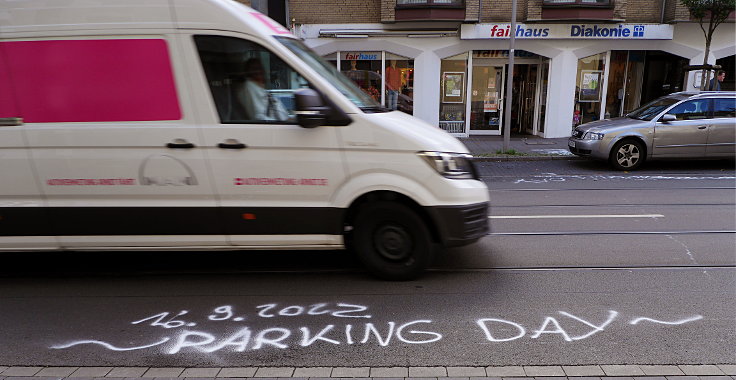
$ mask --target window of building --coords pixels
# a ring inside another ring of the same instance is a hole
[[[413,96],[414,60],[409,58],[387,52],[377,51],[342,51],[324,56],[326,60],[333,63],[344,75],[352,80],[363,91],[378,103],[391,110],[397,110],[413,115]]]
[[[385,84],[386,94],[384,106],[392,110],[399,110],[408,114],[413,114],[414,70],[414,60],[390,53],[386,53],[385,64]]]
[[[441,128],[451,133],[465,133],[466,107],[466,100],[468,53],[463,53],[458,55],[446,58],[441,60],[440,81],[440,108],[439,123]]]
[[[722,70],[726,72],[726,76],[724,80],[721,84],[721,91],[732,91],[736,90],[736,71],[736,55],[732,55],[716,60],[716,65],[720,65]]]
[[[366,51],[351,51],[349,52],[340,52],[340,64],[339,68],[342,73],[352,80],[365,92],[378,103],[382,103],[382,97],[381,93],[383,68],[382,67],[382,54],[380,51],[376,52]]]
[[[607,6],[611,4],[613,0],[543,0],[543,5],[567,5],[588,6]]]
[[[601,110],[602,90],[605,69],[606,53],[602,53],[580,59],[578,65],[576,80],[576,103],[573,118],[573,127],[578,124],[585,123],[599,119]]]
[[[424,5],[431,6],[435,5],[442,6],[464,6],[464,0],[397,0],[397,6],[420,6]]]
[[[258,44],[238,38],[217,36],[195,36],[195,40],[221,123],[295,123],[293,94],[297,89],[310,87],[306,80],[278,57]]]
[[[682,90],[682,79],[685,74],[683,66],[687,65],[688,60],[669,53],[658,51],[610,51],[610,57],[604,118],[623,116],[645,103],[665,95]]]

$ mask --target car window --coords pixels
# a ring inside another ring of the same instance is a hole
[[[704,119],[708,118],[709,108],[710,103],[708,99],[697,99],[684,102],[674,107],[666,113],[671,114],[676,116],[677,120],[691,120]]]
[[[715,98],[714,101],[714,118],[731,118],[736,117],[736,98]]]
[[[199,35],[194,38],[210,89],[221,123],[295,123],[294,91],[309,87],[308,82],[281,59],[260,45],[250,41],[232,37]]]
[[[642,106],[626,115],[627,117],[642,120],[650,121],[660,113],[666,109],[679,101],[679,99],[666,97],[667,98],[662,98],[656,99]]]

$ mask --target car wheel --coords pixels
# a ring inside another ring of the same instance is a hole
[[[617,170],[634,170],[639,168],[643,163],[645,159],[645,150],[644,146],[640,141],[633,139],[621,140],[613,146],[609,159],[610,164]]]
[[[350,247],[357,255],[359,259],[372,275],[389,280],[409,280],[418,277],[431,263],[433,256],[433,243],[428,229],[424,221],[412,210],[407,206],[394,202],[381,201],[365,204],[359,209],[353,224]]]

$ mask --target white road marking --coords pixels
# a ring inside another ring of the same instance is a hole
[[[619,215],[613,214],[611,215],[530,215],[488,216],[489,219],[546,219],[569,218],[661,218],[665,216],[661,214],[637,214]]]

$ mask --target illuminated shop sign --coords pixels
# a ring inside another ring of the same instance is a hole
[[[656,24],[533,24],[529,25],[523,24],[517,24],[515,30],[515,38],[522,39],[624,39],[656,40],[661,39],[669,40],[673,38],[674,27],[670,25]],[[491,24],[465,24],[461,26],[461,39],[508,39],[511,34],[511,25],[507,23],[495,23]]]
[[[380,52],[341,52],[341,60],[380,60],[381,58]]]

